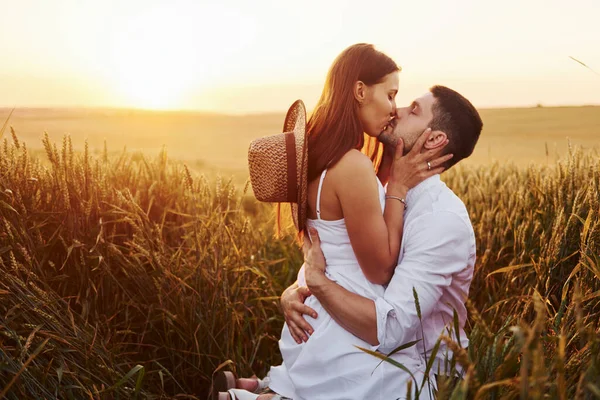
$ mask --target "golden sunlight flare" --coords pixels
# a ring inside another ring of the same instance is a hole
[[[188,23],[180,23],[168,9],[153,9],[131,20],[131,24],[112,38],[113,57],[112,61],[115,89],[129,106],[155,109],[176,108],[180,105],[184,92],[194,84],[200,62],[195,51],[191,51],[195,38],[193,27]]]
[[[201,6],[200,13],[191,13],[185,17],[168,7],[160,7],[147,10],[130,20],[128,25],[118,30],[111,38],[111,78],[114,83],[114,89],[127,106],[154,109],[171,109],[184,108],[186,97],[225,78],[228,68],[223,68],[228,62],[235,50],[239,58],[240,45],[247,44],[245,40],[240,40],[239,33],[223,28],[221,18],[206,18],[198,19],[198,15],[219,15],[229,19],[229,24],[242,21],[242,16],[219,10],[219,5]]]

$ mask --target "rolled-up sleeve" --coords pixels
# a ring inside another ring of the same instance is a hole
[[[404,248],[402,260],[395,270],[394,275],[387,288],[384,297],[376,299],[378,350],[386,354],[399,346],[415,339],[420,322],[413,292],[413,287],[417,294],[422,318],[426,318],[432,311],[441,297],[445,288],[451,284],[453,274],[463,270],[468,263],[471,250],[471,232],[463,219],[457,214],[446,211],[440,211],[423,215],[417,218],[408,226],[404,236]]]

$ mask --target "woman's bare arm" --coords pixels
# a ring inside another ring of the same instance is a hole
[[[355,150],[346,154],[334,168],[335,177],[334,188],[340,202],[352,246],[365,276],[372,282],[378,284],[386,284],[391,277],[398,258],[402,234],[404,205],[398,201],[388,201],[383,215],[380,202],[378,181],[371,162],[367,156]],[[407,195],[399,190],[396,195],[403,197]]]

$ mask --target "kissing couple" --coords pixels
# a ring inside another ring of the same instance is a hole
[[[343,51],[331,65],[321,97],[308,121],[303,103],[297,100],[288,111],[282,134],[254,140],[249,149],[249,167],[252,186],[257,200],[291,203],[294,222],[306,256],[295,283],[284,291],[280,299],[285,322],[279,343],[283,364],[271,367],[266,378],[237,378],[231,371],[221,371],[215,375],[212,398],[221,400],[278,399],[311,400],[435,398],[436,381],[442,374],[459,380],[462,372],[442,334],[457,341],[463,349],[469,345],[464,328],[467,317],[466,304],[477,252],[473,228],[465,205],[440,178],[441,174],[472,154],[484,125],[477,110],[464,96],[445,86],[436,86],[404,108],[394,102],[399,89],[400,67],[389,57],[369,44],[354,44]],[[383,361],[368,352],[388,355],[393,363]]]

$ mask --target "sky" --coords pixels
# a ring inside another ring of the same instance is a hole
[[[345,47],[358,42],[372,43],[402,66],[398,104],[408,103],[435,84],[443,84],[459,91],[480,108],[525,106],[600,104],[600,0],[453,0],[369,1],[305,0],[301,1],[233,0],[210,1],[198,0],[0,0],[0,55],[0,107],[120,107],[199,110],[238,114],[286,110],[295,99],[302,98],[310,109],[318,99],[330,64]],[[598,73],[592,72],[568,57],[578,58]]]

